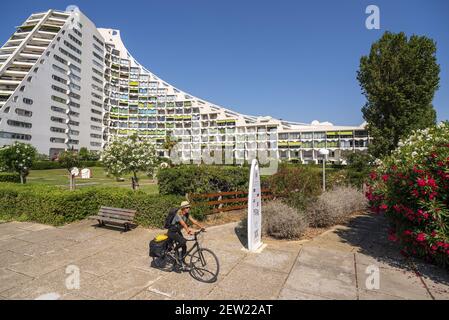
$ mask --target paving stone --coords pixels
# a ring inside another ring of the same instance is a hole
[[[296,290],[302,292],[333,299],[357,299],[355,274],[342,272],[337,265],[333,270],[330,267],[322,268],[318,265],[312,267],[301,263],[297,262],[293,268],[285,284],[285,288]]]
[[[262,267],[272,270],[288,273],[291,269],[297,257],[296,252],[280,251],[266,248],[260,253],[250,253],[244,258],[242,262],[248,264],[255,266]]]
[[[213,251],[216,255],[218,259],[220,267],[219,268],[219,274],[222,276],[227,275],[235,266],[241,262],[243,258],[248,254],[241,250],[233,251],[231,251],[218,249],[214,249]]]
[[[298,257],[298,261],[301,265],[305,265],[321,269],[328,268],[332,270],[336,270],[343,273],[355,274],[354,259],[354,254],[335,250],[332,250],[304,245],[301,250]]]
[[[218,288],[231,292],[235,292],[236,290],[241,294],[249,298],[264,299],[276,299],[285,281],[287,274],[275,271],[271,271],[267,269],[246,264],[239,264],[239,266],[235,268],[222,280],[218,284]]]
[[[406,299],[431,299],[431,298],[421,281],[414,272],[410,271],[404,270],[380,269],[379,278],[379,287],[378,292]],[[368,265],[357,264],[357,272],[358,286],[361,290],[366,289],[366,281],[370,275],[366,273]]]
[[[7,238],[9,239],[1,240],[0,241],[0,252],[5,251],[13,251],[14,248],[22,246],[26,244],[30,244],[30,243],[19,239],[11,238]]]
[[[160,294],[155,293],[148,290],[149,289],[145,289],[143,290],[133,297],[132,296],[131,300],[169,300],[171,299],[167,296]]]
[[[9,289],[19,286],[24,283],[32,280],[33,278],[12,271],[7,269],[0,269],[0,293]]]
[[[62,253],[54,253],[43,256],[39,256],[34,258],[27,257],[28,260],[18,263],[8,267],[10,270],[33,277],[37,277],[45,274],[55,270],[61,267],[70,263],[71,259],[67,257]]]
[[[19,247],[12,248],[11,251],[17,253],[28,256],[33,257],[55,253],[57,252],[57,248],[53,246],[49,246],[43,245],[39,243],[28,243]]]
[[[25,235],[30,233],[30,231],[28,231],[14,227],[8,226],[8,224],[0,224],[0,226],[2,226],[6,225],[6,227],[1,228],[0,231],[0,240],[4,240],[12,238],[18,238]]]
[[[212,300],[252,300],[255,298],[250,298],[242,294],[239,290],[235,290],[232,292],[226,290],[220,287],[216,286],[205,298],[205,299]]]
[[[0,252],[0,268],[7,267],[9,268],[25,261],[31,259],[31,257],[18,253],[17,253],[10,251],[2,251],[4,252]]]
[[[280,293],[279,298],[281,300],[329,300],[329,298],[322,297],[317,295],[315,295],[308,293],[302,292],[295,290],[287,288],[283,288]]]
[[[421,278],[424,282],[432,295],[436,300],[449,300],[449,273],[448,271],[437,266],[428,264],[423,262],[419,260],[414,261],[414,265]]]
[[[370,290],[362,289],[364,290],[359,290],[359,300],[404,300],[404,298],[402,298],[384,293],[377,290]]]
[[[102,276],[116,269],[120,268],[130,262],[133,256],[125,252],[119,251],[110,250],[106,250],[99,253],[80,260],[75,263],[84,271],[98,276]]]

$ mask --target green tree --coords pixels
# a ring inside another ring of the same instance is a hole
[[[81,147],[79,151],[79,159],[83,161],[91,160],[90,159],[90,154],[87,148],[85,147]]]
[[[112,174],[116,177],[120,177],[125,174],[132,173],[132,187],[134,190],[138,188],[138,181],[137,172],[144,172],[148,175],[153,175],[154,171],[156,168],[158,161],[155,148],[154,143],[147,139],[134,134],[126,137],[117,137],[110,141],[102,153],[101,160],[108,174]]]
[[[20,176],[21,183],[24,184],[26,183],[26,178],[28,175],[37,154],[37,152],[35,148],[29,144],[19,142],[15,142],[13,145],[5,146],[0,150],[0,163],[4,170],[8,171],[17,172]]]
[[[79,155],[77,151],[72,150],[68,150],[60,153],[58,158],[58,162],[62,164],[64,168],[66,168],[68,172],[69,176],[70,185],[70,190],[74,190],[75,188],[75,178],[72,174],[71,170],[75,167],[78,167],[80,163]]]
[[[367,127],[370,135],[373,139],[369,147],[370,154],[377,158],[382,158],[396,148],[400,140],[406,138],[413,130],[426,128],[435,124],[436,114],[432,104],[435,91],[439,88],[439,74],[440,68],[436,60],[436,45],[434,41],[424,36],[413,35],[409,38],[403,33],[395,34],[386,31],[383,36],[371,46],[370,54],[361,58],[357,78],[367,101],[362,110],[364,119],[368,122]]]

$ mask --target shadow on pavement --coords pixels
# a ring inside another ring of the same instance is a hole
[[[385,266],[395,268],[417,272],[422,276],[438,283],[449,285],[449,272],[442,268],[431,264],[419,259],[413,258],[407,258],[400,253],[400,249],[398,245],[388,240],[388,230],[389,226],[386,218],[379,215],[364,215],[353,218],[347,225],[348,228],[335,230],[335,232],[341,239],[341,241],[360,248],[358,253],[365,255],[370,257],[379,262]]]

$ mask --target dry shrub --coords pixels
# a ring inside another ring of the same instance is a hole
[[[308,225],[307,219],[304,214],[300,213],[295,209],[278,200],[272,201],[263,203],[262,210],[262,235],[269,236],[280,239],[298,239],[303,235]],[[246,237],[247,233],[247,216],[240,223],[237,228],[239,233]]]
[[[367,203],[364,194],[352,186],[337,186],[332,190],[325,192],[318,197],[316,202],[310,205],[307,210],[307,215],[309,222],[312,227],[327,227],[346,222],[351,214],[357,211],[365,210]]]

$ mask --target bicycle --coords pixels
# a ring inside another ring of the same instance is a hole
[[[188,271],[193,278],[201,282],[212,283],[216,281],[219,273],[219,262],[217,256],[210,249],[204,248],[200,245],[199,235],[205,230],[201,230],[194,233],[193,238],[187,239],[186,240],[195,242],[192,246],[180,260],[178,257],[178,253],[174,250],[175,244],[173,240],[169,240],[166,248],[162,253],[160,257],[154,257],[152,263],[156,268],[163,269],[168,269],[169,272],[177,269],[181,271]],[[190,255],[190,260],[187,268],[183,268],[182,260],[183,260]]]

